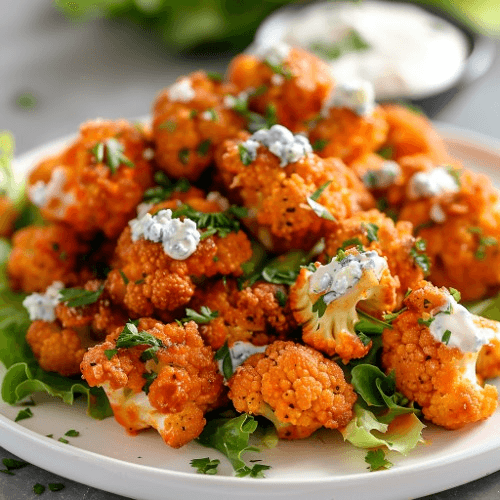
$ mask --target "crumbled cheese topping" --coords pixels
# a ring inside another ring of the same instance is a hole
[[[171,86],[168,92],[169,99],[174,102],[182,102],[186,103],[191,101],[196,95],[196,93],[192,86],[190,78],[182,78]]]
[[[281,42],[269,48],[263,55],[263,59],[269,64],[273,66],[279,66],[285,62],[289,55],[291,48],[288,44]]]
[[[349,82],[337,83],[330,97],[325,103],[321,112],[322,116],[327,117],[331,107],[345,107],[350,109],[359,116],[366,116],[371,114],[375,107],[375,94],[373,86],[369,81],[363,80],[354,80]]]
[[[401,169],[398,163],[388,160],[384,161],[380,169],[370,169],[365,172],[362,179],[365,186],[371,189],[385,189],[393,185],[398,177],[401,175]]]
[[[230,358],[232,363],[233,371],[239,366],[245,362],[248,358],[254,354],[259,353],[265,352],[267,345],[261,346],[256,346],[249,342],[241,341],[236,341],[229,349]],[[223,367],[223,360],[218,360],[218,365],[220,373],[224,376]]]
[[[457,303],[453,296],[448,295],[446,303],[432,312],[431,315],[434,319],[429,326],[429,331],[437,341],[442,342],[446,331],[451,332],[447,345],[450,347],[456,347],[463,352],[478,352],[482,346],[488,343],[490,335],[487,329],[483,330],[477,327],[473,319],[474,317],[465,307]]]
[[[310,292],[317,294],[324,294],[323,299],[326,305],[346,294],[348,290],[357,284],[361,278],[364,272],[370,271],[374,272],[379,281],[384,270],[388,268],[387,261],[375,251],[357,253],[348,255],[339,262],[335,257],[329,264],[320,266],[312,275],[310,279],[309,288]]]
[[[206,200],[210,202],[214,202],[218,204],[222,212],[223,211],[227,210],[230,208],[230,204],[228,199],[221,194],[220,192],[216,191],[212,191],[207,194]]]
[[[172,211],[169,209],[160,211],[154,215],[147,213],[140,218],[132,219],[129,223],[131,230],[131,238],[133,242],[137,241],[141,238],[157,243],[161,243],[166,254],[173,259],[178,260],[184,260],[194,253],[200,241],[200,235],[195,222],[186,217],[182,222],[180,219],[172,219]]]
[[[59,293],[64,287],[63,283],[59,281],[55,281],[46,289],[45,293],[34,293],[26,297],[23,302],[23,306],[27,309],[31,321],[40,320],[50,322],[55,320],[55,307],[59,304],[61,297]]]
[[[426,172],[419,172],[413,175],[410,180],[408,186],[408,195],[410,199],[427,198],[441,195],[448,192],[452,193],[460,191],[460,187],[454,177],[447,171],[446,167],[438,167]]]
[[[40,208],[42,208],[48,204],[52,199],[59,199],[61,202],[61,208],[65,208],[74,202],[74,197],[72,193],[63,191],[66,183],[66,174],[63,167],[56,167],[52,172],[51,177],[48,183],[46,183],[40,180],[30,187],[29,192],[29,197],[33,204]]]
[[[143,159],[147,160],[148,161],[153,159],[155,155],[155,151],[151,148],[147,148],[143,151],[142,155]]]
[[[269,129],[261,129],[256,132],[246,141],[242,145],[248,153],[253,162],[257,155],[257,150],[260,143],[268,148],[270,152],[276,156],[281,160],[280,167],[284,167],[289,164],[297,162],[312,152],[312,147],[309,141],[305,136],[298,134],[295,135],[285,127],[281,125],[274,125]]]
[[[443,224],[446,220],[446,214],[440,205],[436,203],[432,205],[430,210],[429,212],[429,216],[432,221],[438,224]]]
[[[271,82],[273,85],[278,86],[282,85],[285,81],[285,80],[284,76],[274,73],[271,78]]]

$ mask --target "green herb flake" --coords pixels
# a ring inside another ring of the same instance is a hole
[[[251,467],[245,466],[240,469],[235,473],[236,477],[243,477],[260,478],[264,478],[265,476],[263,472],[270,469],[271,467],[267,465],[260,464],[256,464]]]
[[[78,437],[80,435],[79,431],[73,430],[75,429],[69,429],[65,434],[65,436],[72,437]]]
[[[456,302],[460,302],[461,298],[461,294],[457,289],[450,287],[449,290],[450,293],[455,300]]]
[[[332,221],[336,221],[335,217],[333,216],[327,208],[313,200],[311,197],[307,197],[307,202],[310,207],[314,212],[316,215],[324,219]]]
[[[62,437],[61,437],[57,440],[60,442],[64,444],[69,444],[69,441]]]
[[[104,350],[104,353],[108,360],[110,360],[117,354],[118,350],[116,349],[107,349],[109,350]]]
[[[322,152],[324,148],[328,145],[329,141],[330,140],[324,139],[317,139],[312,145],[312,147],[313,151],[318,152]]]
[[[151,346],[143,352],[140,357],[141,361],[146,361],[149,359],[156,359],[156,354],[159,349],[164,346],[163,342],[158,338],[145,331],[138,331],[137,326],[130,322],[125,325],[125,326],[116,341],[116,348],[129,348],[139,346]]]
[[[16,475],[12,472],[6,469],[0,469],[0,473],[2,473],[8,475],[14,476]]]
[[[461,181],[460,178],[461,174],[460,170],[453,168],[452,166],[448,166],[447,169],[448,174],[453,178],[458,188],[459,187],[460,189],[461,185]]]
[[[365,457],[365,461],[369,466],[368,468],[370,472],[375,471],[392,468],[393,464],[385,458],[385,453],[381,448],[376,450],[372,450],[368,451]]]
[[[222,82],[223,78],[223,76],[221,73],[217,72],[207,72],[207,77],[213,81],[218,83]]]
[[[190,465],[194,468],[196,468],[198,473],[202,474],[213,475],[217,474],[218,470],[218,465],[220,464],[220,460],[216,459],[212,460],[208,457],[203,458],[190,460]]]
[[[3,458],[2,461],[3,465],[10,471],[13,470],[17,470],[25,467],[29,465],[31,465],[27,462],[18,460],[10,458]]]
[[[275,294],[276,300],[277,300],[280,307],[285,307],[287,302],[287,297],[285,293],[282,290],[278,289]]]
[[[380,149],[377,152],[378,155],[387,160],[390,160],[393,156],[394,152],[394,148],[391,146],[385,146]]]
[[[405,307],[401,309],[400,310],[393,313],[384,314],[383,317],[384,321],[391,323],[401,314],[407,310],[407,308]]]
[[[190,321],[194,321],[199,324],[207,324],[211,321],[219,316],[218,311],[212,311],[209,307],[205,306],[201,306],[200,313],[194,310],[186,307],[186,317],[181,320],[184,323]]]
[[[447,330],[443,333],[441,341],[446,345],[448,345],[451,335],[451,331],[449,330]]]
[[[430,317],[426,319],[422,318],[419,318],[417,322],[419,324],[424,326],[429,327],[434,320],[435,320],[435,317],[430,316]]]
[[[326,182],[321,186],[313,193],[311,194],[309,198],[314,201],[318,201],[318,200],[323,192],[325,191],[332,182],[331,180]]]
[[[338,249],[336,257],[337,262],[340,262],[347,257],[347,255],[345,251],[341,248],[339,249]]]
[[[50,483],[49,482],[48,487],[51,492],[55,492],[60,491],[65,488],[65,485],[61,483]]]
[[[96,159],[97,163],[105,163],[113,174],[115,174],[120,166],[124,165],[130,168],[134,168],[135,164],[128,158],[124,154],[124,146],[120,142],[113,138],[110,138],[103,142],[97,143],[91,150]]]
[[[430,259],[425,253],[421,253],[426,250],[426,241],[420,238],[416,240],[414,245],[410,251],[410,256],[413,258],[415,265],[419,266],[423,271],[426,277],[430,272]]]
[[[227,340],[226,341],[223,346],[216,351],[214,355],[214,359],[222,362],[222,371],[225,379],[228,380],[230,379],[233,373],[233,367]]]
[[[29,407],[25,409],[19,411],[15,419],[15,423],[16,422],[33,417],[34,416],[30,408]]]
[[[350,247],[355,246],[356,248],[359,252],[363,252],[364,250],[363,244],[361,240],[360,239],[356,237],[357,238],[352,238],[345,240],[342,244],[340,248],[344,250]]]
[[[147,396],[149,393],[150,387],[151,385],[156,379],[158,375],[156,372],[144,372],[142,376],[146,381],[142,389],[145,393]]]
[[[100,297],[104,289],[103,284],[95,291],[91,291],[80,288],[74,288],[64,289],[60,290],[59,294],[61,298],[60,301],[62,302],[66,302],[68,307],[79,307],[95,303]]]
[[[119,270],[120,276],[121,276],[124,283],[126,286],[129,282],[129,280],[123,271],[121,269]]]
[[[191,119],[193,119],[197,117],[198,113],[198,111],[194,109],[193,108],[190,112],[189,117]]]
[[[167,130],[168,132],[173,133],[176,129],[177,127],[177,123],[173,120],[168,120],[160,124],[158,128],[163,130]]]
[[[274,74],[277,74],[282,76],[287,80],[293,79],[293,75],[290,69],[284,66],[284,64],[273,64],[267,60],[265,60],[264,63]]]
[[[363,39],[359,32],[354,29],[350,29],[342,39],[334,43],[316,42],[309,44],[309,49],[324,59],[329,60],[335,60],[348,53],[364,51],[370,48],[370,46],[367,41]]]
[[[196,150],[199,155],[202,156],[206,156],[210,148],[212,143],[210,139],[206,139],[208,140],[203,141],[198,145]]]
[[[253,160],[252,156],[243,144],[238,144],[238,148],[240,159],[243,165],[247,166],[251,164]]]
[[[218,116],[216,112],[213,108],[210,108],[203,112],[202,116],[204,119],[208,119],[210,121],[218,121]]]
[[[190,152],[188,148],[181,148],[183,149],[179,150],[178,157],[179,161],[184,165],[188,164],[189,160]]]
[[[376,225],[372,223],[364,223],[363,222],[362,227],[366,235],[369,242],[378,241],[378,233],[379,227]]]
[[[324,300],[324,296],[320,296],[313,305],[312,308],[312,312],[313,312],[317,313],[319,318],[323,317],[326,311],[327,305]]]
[[[33,490],[34,494],[39,495],[43,494],[45,491],[45,486],[39,483],[37,483],[33,486]]]

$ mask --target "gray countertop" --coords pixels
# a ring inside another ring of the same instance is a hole
[[[109,118],[136,117],[147,114],[157,92],[174,81],[176,77],[201,67],[211,71],[224,71],[229,58],[219,57],[206,60],[187,60],[168,54],[162,46],[140,35],[134,28],[107,21],[99,21],[87,24],[72,24],[56,13],[49,2],[18,0],[5,8],[6,0],[2,0],[4,7],[0,21],[0,130],[10,130],[16,138],[16,154],[21,154],[39,145],[76,131],[81,122],[100,116]],[[486,77],[460,92],[449,105],[436,116],[437,120],[478,132],[500,139],[500,60],[498,59]],[[116,500],[124,498],[64,479],[34,466],[17,470],[14,476],[0,474],[0,500],[24,500],[41,498],[33,492],[33,484],[64,483],[65,488],[57,493],[46,491],[42,498],[53,496],[62,500]],[[426,498],[440,500],[460,498],[488,500],[498,499],[500,494],[500,471],[479,480]],[[35,107],[25,108],[17,103],[19,97],[26,94],[34,95],[36,102]],[[9,452],[0,448],[0,459],[14,457]],[[496,42],[497,48],[500,54],[500,42]]]

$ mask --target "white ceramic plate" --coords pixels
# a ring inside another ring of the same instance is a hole
[[[500,461],[500,409],[486,422],[456,431],[447,431],[430,426],[424,430],[426,445],[421,445],[406,458],[391,452],[387,456],[395,465],[390,470],[369,473],[364,462],[365,452],[343,442],[339,432],[321,431],[306,440],[280,443],[276,448],[256,454],[248,454],[247,459],[262,459],[264,463],[272,466],[265,479],[234,478],[225,458],[213,450],[191,443],[179,450],[173,450],[164,445],[158,434],[152,430],[130,438],[113,419],[97,421],[86,416],[83,402],[71,407],[43,395],[36,395],[37,406],[33,408],[34,417],[17,423],[13,421],[20,408],[0,403],[0,445],[27,461],[55,473],[92,486],[129,497],[146,500],[174,500],[198,498],[209,500],[259,499],[264,500],[288,499],[335,500],[365,498],[385,500],[413,498],[433,493],[474,480],[498,470]],[[452,151],[466,166],[488,174],[500,186],[500,142],[446,126],[440,127]],[[15,163],[16,174],[22,178],[36,160],[65,141],[59,141],[20,157]],[[196,474],[189,464],[192,458],[221,458],[220,475],[208,476]],[[71,444],[63,444],[57,441],[69,428],[80,431],[80,437],[70,438]],[[53,434],[55,439],[47,438],[46,434]]]

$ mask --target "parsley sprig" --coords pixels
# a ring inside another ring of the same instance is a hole
[[[100,297],[104,289],[104,285],[102,285],[95,291],[85,290],[85,289],[74,287],[76,288],[72,288],[64,289],[60,290],[59,294],[61,298],[60,302],[66,302],[68,307],[79,307],[92,304],[96,302]]]
[[[181,320],[182,324],[190,321],[194,321],[199,324],[206,324],[219,316],[218,311],[212,311],[209,307],[205,306],[201,306],[200,313],[190,308],[186,308],[186,317]]]
[[[136,325],[128,321],[116,341],[116,348],[129,348],[139,346],[150,346],[145,350],[143,351],[139,359],[144,362],[150,359],[153,359],[158,362],[157,356],[156,355],[159,349],[165,346],[160,339],[145,331],[139,331]]]
[[[118,140],[111,138],[103,142],[97,143],[91,150],[95,157],[97,163],[105,163],[114,175],[120,166],[121,164],[131,168],[135,167],[135,164],[128,158],[124,154],[124,146]]]
[[[146,190],[143,197],[143,201],[154,204],[159,203],[170,198],[174,192],[186,192],[191,188],[189,181],[182,178],[173,183],[163,171],[157,171],[154,176],[154,179],[157,185]]]

